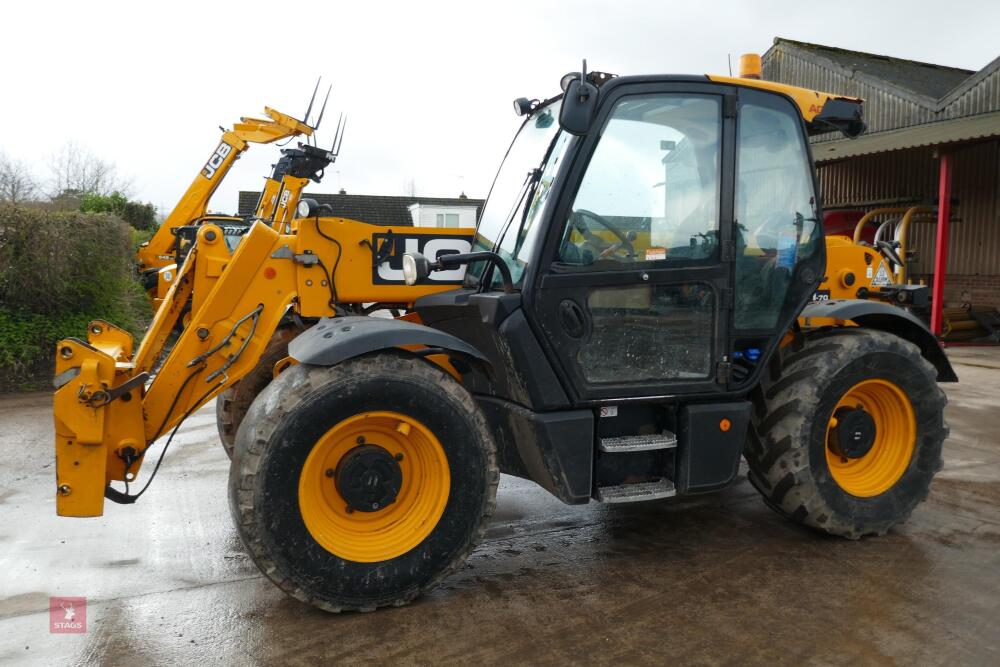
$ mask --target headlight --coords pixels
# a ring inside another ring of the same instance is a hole
[[[315,214],[319,204],[313,199],[306,198],[300,200],[297,206],[297,211],[298,217],[303,218],[313,217]]]
[[[409,253],[403,255],[402,262],[402,269],[405,283],[411,286],[416,284],[419,278],[417,270],[416,259]]]

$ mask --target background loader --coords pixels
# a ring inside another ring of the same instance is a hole
[[[562,94],[545,101],[518,99],[514,107],[526,118],[498,173],[476,230],[390,229],[323,215],[313,202],[301,201],[298,223],[277,229],[257,221],[230,255],[219,226],[203,223],[146,336],[135,351],[130,335],[104,322],[91,323],[87,340],[67,339],[57,347],[56,405],[57,511],[64,516],[100,516],[105,498],[131,504],[147,488],[171,439],[141,490],[130,491],[150,446],[204,403],[255,371],[285,317],[315,324],[294,336],[277,375],[253,401],[237,429],[228,489],[234,522],[252,559],[271,580],[297,599],[331,611],[406,604],[460,566],[483,534],[501,471],[533,480],[566,503],[625,503],[714,491],[732,483],[745,456],[753,483],[776,512],[815,529],[850,538],[883,533],[904,520],[925,497],[942,460],[944,395],[936,384],[957,379],[934,336],[909,312],[874,299],[811,300],[828,272],[820,208],[807,136],[834,127],[852,136],[864,130],[859,100],[747,78],[704,76],[615,76],[585,71],[564,76]],[[162,343],[186,305],[191,319],[165,357]],[[367,317],[373,308],[404,308],[402,318]],[[161,355],[163,365],[151,381],[148,372]]]

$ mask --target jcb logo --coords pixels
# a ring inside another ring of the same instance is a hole
[[[288,202],[290,198],[291,192],[290,190],[284,190],[281,195],[279,206],[283,208],[287,207]]]
[[[223,163],[225,159],[234,148],[223,141],[210,158],[203,169],[202,175],[211,180]]]
[[[467,238],[452,236],[438,236],[430,234],[380,233],[373,235],[372,244],[376,249],[378,260],[373,268],[373,284],[405,284],[402,268],[402,257],[404,253],[420,252],[433,262],[442,254],[466,253],[471,250],[471,241]],[[427,282],[438,284],[461,284],[464,277],[465,267],[459,267],[455,269],[431,272]]]

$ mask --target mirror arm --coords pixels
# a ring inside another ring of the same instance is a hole
[[[499,270],[501,277],[502,288],[505,293],[510,293],[514,292],[512,277],[508,266],[497,253],[489,251],[479,251],[467,253],[439,255],[437,261],[431,264],[431,269],[453,268],[476,261],[487,261]]]

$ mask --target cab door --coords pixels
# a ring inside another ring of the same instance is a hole
[[[528,310],[571,392],[581,401],[620,398],[718,392],[725,390],[728,340],[732,308],[734,131],[737,104],[732,88],[707,84],[635,84],[610,90],[594,128],[581,145],[551,223],[532,291],[525,294]]]

